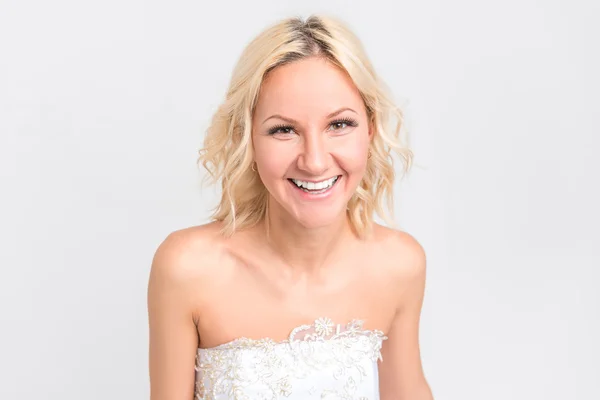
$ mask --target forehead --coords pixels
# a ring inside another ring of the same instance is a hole
[[[347,73],[323,58],[312,57],[277,67],[269,73],[262,85],[255,112],[255,117],[268,117],[268,114],[284,114],[289,117],[301,119],[322,116],[343,107],[349,107],[359,112],[363,112],[364,105],[358,90]]]

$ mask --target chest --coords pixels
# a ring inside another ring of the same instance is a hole
[[[364,321],[364,329],[387,331],[397,306],[397,288],[394,282],[386,277],[384,270],[371,268],[360,259],[353,263],[348,263],[342,268],[334,269],[328,274],[311,279],[291,277],[258,267],[247,261],[233,263],[223,267],[223,275],[216,279],[205,299],[211,299],[198,309],[198,333],[202,347],[209,348],[243,337],[254,339],[269,338],[276,341],[286,340],[294,328],[314,321],[320,318],[326,318],[337,324],[344,324],[356,319]]]

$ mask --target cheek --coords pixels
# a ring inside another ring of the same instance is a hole
[[[358,140],[355,139],[347,141],[344,145],[338,147],[332,152],[339,161],[342,167],[349,172],[362,172],[366,168],[369,143],[368,136],[367,138]]]
[[[289,167],[292,159],[293,161],[293,155],[290,149],[286,149],[286,146],[270,146],[264,142],[255,147],[255,159],[259,167],[261,176],[264,181],[272,179],[278,179],[285,174]]]

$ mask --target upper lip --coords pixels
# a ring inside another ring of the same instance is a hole
[[[291,179],[298,180],[300,181],[314,183],[322,182],[327,180],[341,176],[342,175],[336,175],[326,178],[318,179],[314,180],[310,179],[294,178],[288,178]]]

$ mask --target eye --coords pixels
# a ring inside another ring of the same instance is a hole
[[[357,122],[351,119],[340,119],[342,120],[337,120],[332,122],[330,125],[331,130],[338,131],[338,130],[342,130],[349,127],[355,127],[358,125]]]
[[[278,125],[269,129],[268,133],[270,134],[268,135],[281,134],[286,135],[294,132],[292,126],[284,125]]]

